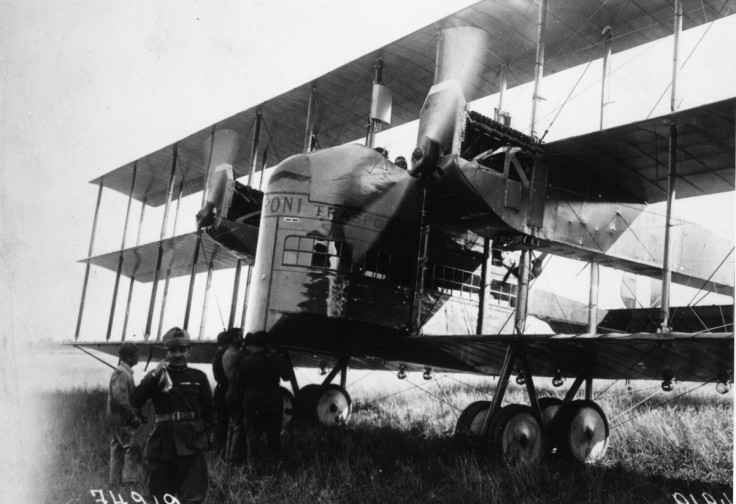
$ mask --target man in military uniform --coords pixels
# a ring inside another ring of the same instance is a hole
[[[188,332],[175,326],[164,335],[163,340],[167,358],[145,377],[131,395],[131,404],[141,408],[150,398],[155,412],[155,426],[146,444],[145,453],[150,469],[148,484],[150,495],[162,503],[165,493],[176,497],[181,504],[204,502],[207,492],[208,478],[206,452],[215,427],[215,412],[210,384],[205,373],[187,366],[191,345]]]
[[[223,368],[222,358],[232,339],[232,332],[224,331],[218,334],[217,339],[218,348],[212,363],[212,369],[216,384],[214,392],[214,401],[217,417],[217,425],[213,449],[218,455],[225,450],[227,438],[229,418],[226,401],[226,396],[228,388],[228,381]]]
[[[281,436],[283,417],[283,400],[280,389],[280,379],[289,380],[292,372],[286,361],[279,355],[271,351],[268,346],[268,334],[264,331],[247,334],[245,341],[246,349],[249,353],[242,359],[242,366],[239,370],[240,383],[245,390],[244,405],[245,427],[247,442],[247,461],[249,467],[253,467],[262,456],[263,448],[261,440],[262,434],[266,435],[269,456],[277,459],[281,452]]]
[[[142,413],[131,405],[130,395],[135,386],[132,367],[138,363],[139,355],[136,346],[130,343],[123,343],[119,349],[118,354],[120,358],[118,367],[113,373],[109,385],[107,405],[107,417],[111,431],[109,481],[110,485],[135,482],[140,471],[140,448],[133,443],[133,433],[141,424],[144,420]]]
[[[222,367],[228,382],[226,401],[228,416],[228,429],[225,452],[225,459],[231,463],[239,463],[245,458],[246,442],[242,405],[243,397],[243,391],[236,376],[244,353],[242,346],[243,340],[242,328],[234,328],[227,331],[232,335],[229,346],[222,356]]]

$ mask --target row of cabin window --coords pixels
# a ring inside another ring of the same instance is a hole
[[[310,267],[336,271],[353,272],[352,255],[347,245],[343,242],[295,236],[285,238],[283,264]],[[368,250],[363,271],[364,276],[381,280],[386,280],[399,285],[412,287],[417,263],[409,257],[377,250]],[[429,260],[425,277],[425,288],[432,290],[445,290],[456,291],[469,297],[478,294],[481,284],[480,277],[467,271],[434,263]]]

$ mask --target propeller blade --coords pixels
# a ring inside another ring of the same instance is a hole
[[[412,167],[410,173],[415,178],[433,178],[437,174],[439,161],[442,156],[452,152],[456,138],[462,125],[467,98],[474,96],[476,91],[480,86],[482,64],[489,46],[489,34],[483,30],[473,27],[456,27],[443,30],[440,37],[435,82],[430,90],[420,113],[420,121],[417,145],[412,155]]]
[[[217,130],[204,141],[204,152],[203,167],[206,171],[208,178],[218,166],[225,164],[233,164],[241,143],[240,135],[233,130],[229,129]]]
[[[239,135],[235,131],[227,129],[214,132],[205,142],[204,149],[205,157],[203,167],[207,177],[205,204],[196,217],[198,229],[211,225],[214,221],[216,216],[222,216],[226,214],[232,195],[232,185],[234,178],[232,166],[241,143]]]

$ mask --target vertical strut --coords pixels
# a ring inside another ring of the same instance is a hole
[[[541,410],[533,381],[533,376],[524,350],[522,347],[520,354],[521,365],[526,387],[530,402],[531,408],[541,415]]]
[[[164,289],[161,306],[159,322],[158,327],[156,340],[159,341],[161,338],[164,318],[167,301],[170,280],[171,274],[171,270],[167,268],[167,272],[165,280]]]
[[[373,118],[369,113],[369,118],[367,128],[366,140],[365,145],[373,149],[375,139],[375,135],[377,131],[378,120]],[[374,65],[375,72],[374,79],[374,84],[381,84],[382,82],[383,61],[381,56],[378,56]]]
[[[165,206],[163,219],[159,243],[156,267],[154,274],[152,289],[151,300],[150,300],[144,339],[147,340],[150,336],[158,283],[162,263],[163,253],[163,241],[166,235],[166,231],[170,204],[173,196],[176,168],[178,160],[178,143],[175,143],[173,149],[172,163],[168,188],[167,198]]]
[[[518,286],[515,316],[515,334],[520,335],[524,333],[525,324],[527,315],[530,260],[530,251],[527,249],[522,249],[520,258]]]
[[[416,272],[415,278],[411,325],[412,329],[412,333],[416,334],[420,333],[422,320],[422,312],[421,308],[424,289],[424,279],[426,271],[427,261],[427,250],[429,233],[429,229],[427,224],[426,195],[426,188],[420,188],[420,201],[421,209],[419,227],[419,235]]]
[[[121,341],[125,341],[126,337],[128,323],[129,319],[130,309],[134,287],[135,276],[130,277],[129,289],[126,304],[126,308],[123,326]]]
[[[671,232],[672,224],[671,219],[673,203],[676,197],[677,163],[676,157],[677,149],[677,126],[673,119],[669,129],[669,146],[667,198],[662,283],[661,309],[660,313],[662,334],[671,332],[670,321],[671,258]],[[677,103],[677,87],[678,65],[679,37],[682,27],[682,0],[675,0],[674,37],[671,102],[670,109],[672,114],[676,113]]]
[[[93,221],[93,225],[88,252],[88,259],[86,263],[85,275],[84,279],[77,324],[75,332],[75,342],[79,337],[84,306],[85,302],[90,270],[90,262],[89,260],[92,256],[100,207],[103,185],[101,180],[100,180]]]
[[[312,151],[313,142],[314,118],[314,112],[316,96],[316,87],[314,83],[310,87],[310,91],[308,105],[306,129],[305,132],[304,147],[303,152],[308,153]]]
[[[507,126],[510,126],[510,116],[504,112],[503,106],[504,104],[504,97],[507,87],[508,75],[508,64],[502,63],[500,69],[500,76],[499,97],[498,106],[495,111],[494,117],[496,121],[500,122]]]
[[[199,250],[201,246],[201,241],[202,231],[198,230],[197,237],[192,264],[190,276],[190,280],[186,305],[185,312],[185,316],[183,324],[183,328],[187,331],[189,322],[195,281],[199,255]]]
[[[484,238],[483,247],[483,261],[481,267],[481,282],[478,305],[478,316],[476,330],[476,334],[480,335],[483,334],[485,314],[487,303],[486,297],[489,281],[489,273],[490,241],[488,238]]]
[[[125,341],[126,338],[130,312],[130,307],[132,299],[135,281],[135,276],[131,276],[130,279],[128,296],[127,300],[121,340]],[[143,220],[147,201],[147,197],[144,197],[142,202],[141,211],[138,230],[136,238],[136,247],[140,244],[140,240]]]
[[[267,167],[267,163],[268,151],[266,148],[263,152],[261,167],[261,174],[259,180],[258,190],[261,191],[266,167]]]
[[[245,322],[248,305],[248,299],[251,282],[252,276],[253,265],[248,265],[248,272],[246,276],[246,286],[244,295],[243,308],[241,318],[241,328],[245,328]]]
[[[537,104],[542,99],[539,93],[540,84],[544,69],[544,60],[546,29],[547,5],[547,0],[541,0],[540,4],[538,24],[537,49],[535,67],[535,77],[532,101],[531,123],[530,128],[530,134],[533,138],[537,138],[535,127],[537,112]]]
[[[256,119],[251,151],[251,158],[247,185],[252,188],[252,176],[256,168],[257,160],[257,148],[259,143],[260,137],[260,130],[262,119],[262,112],[260,108],[256,112]]]
[[[176,233],[179,213],[180,205],[181,200],[182,200],[184,180],[183,179],[180,181],[177,202],[177,204],[174,217],[174,221],[172,231],[172,236],[176,236]]]
[[[213,266],[213,262],[208,263],[208,272],[203,303],[202,315],[201,317],[199,334],[197,339],[202,341],[206,324],[207,312],[209,298],[211,286],[212,278]]]
[[[599,265],[595,260],[590,262],[590,282],[589,295],[588,318],[588,332],[594,335],[597,331],[598,311],[599,276]]]
[[[239,287],[241,271],[242,261],[241,259],[237,259],[236,266],[232,298],[230,314],[228,324],[228,329],[232,329],[234,326],[235,313],[237,308],[237,304]]]
[[[137,172],[137,160],[133,166],[133,174],[130,189],[122,238],[114,287],[113,295],[110,312],[108,327],[106,335],[106,341],[110,340],[114,317],[117,301],[117,297],[124,259],[123,255],[129,220],[132,201],[135,187]]]
[[[610,73],[610,59],[612,48],[612,30],[611,26],[605,26],[602,33],[606,37],[605,42],[605,46],[603,62],[603,71],[601,91],[600,127],[601,131],[604,126],[604,111],[608,101],[606,93],[606,88],[608,84],[608,80]]]
[[[496,390],[484,421],[482,432],[482,437],[486,439],[490,426],[491,420],[497,413],[500,409],[503,398],[509,382],[509,378],[518,354],[518,347],[514,344],[510,344],[507,348],[505,358],[497,384]]]

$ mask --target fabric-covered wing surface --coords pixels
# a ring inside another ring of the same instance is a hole
[[[120,255],[123,254],[123,266],[121,273],[127,277],[134,277],[137,281],[146,283],[154,280],[159,245],[163,248],[162,253],[161,272],[169,270],[172,278],[190,274],[197,244],[197,233],[193,232],[142,245],[100,255],[79,261],[84,262],[88,261],[93,265],[116,271]],[[198,258],[196,273],[206,272],[210,263],[213,265],[213,270],[235,268],[238,259],[235,255],[203,233],[200,251]]]
[[[677,125],[677,171],[678,177],[677,198],[706,195],[734,190],[736,99],[728,99],[668,115],[549,143],[543,146],[553,168],[563,172],[570,169],[593,173],[606,183],[620,188],[621,200],[648,203],[664,201],[667,195],[669,125],[673,120]]]
[[[318,367],[323,363],[332,364],[342,355],[352,355],[349,366],[354,369],[393,370],[406,363],[408,369],[422,369],[425,365],[438,370],[496,375],[500,373],[509,344],[522,342],[534,376],[554,376],[558,370],[566,377],[574,377],[587,367],[595,379],[642,379],[661,380],[669,376],[679,381],[707,382],[716,380],[733,371],[733,333],[696,334],[684,333],[672,333],[666,336],[646,333],[632,334],[607,334],[601,335],[575,334],[508,336],[436,336],[410,337],[389,341],[385,338],[345,338],[340,341],[329,340],[313,335],[302,335],[301,341],[283,342],[279,347],[289,349],[295,366]],[[215,354],[216,341],[202,341],[193,343],[191,363],[210,363]],[[161,342],[140,343],[142,358],[148,358],[149,352],[157,360],[166,355]],[[116,356],[119,343],[86,343],[77,345],[98,350]]]
[[[397,126],[416,119],[428,91],[433,83],[437,34],[443,28],[458,26],[474,26],[487,30],[489,46],[480,67],[478,81],[466,92],[468,101],[499,91],[498,70],[502,64],[510,68],[508,85],[512,87],[533,80],[539,3],[530,1],[486,0],[482,1],[341,66],[300,86],[277,95],[265,102],[217,122],[215,129],[230,129],[238,133],[239,147],[233,167],[236,178],[249,174],[254,126],[258,110],[262,113],[262,125],[258,153],[268,152],[268,163],[272,165],[303,150],[310,90],[315,89],[316,102],[314,131],[321,149],[363,138],[371,100],[375,60],[381,55],[384,64],[383,83],[393,91],[394,99],[391,126]],[[554,73],[602,56],[601,31],[608,25],[614,26],[613,52],[618,52],[671,34],[673,10],[670,0],[650,0],[644,4],[622,0],[580,2],[572,0],[551,1],[548,10],[545,72]],[[138,169],[133,197],[155,207],[165,203],[173,156],[174,143],[91,181],[128,195],[134,164]],[[207,141],[214,129],[211,125],[177,142],[176,185],[181,184],[183,196],[202,190],[204,184],[203,171]],[[683,0],[683,28],[687,29],[723,16],[729,0]]]

